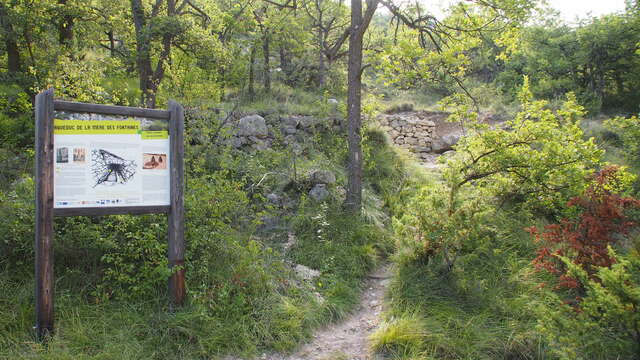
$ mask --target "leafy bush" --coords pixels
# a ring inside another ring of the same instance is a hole
[[[636,164],[640,162],[640,119],[636,116],[626,118],[624,117],[617,117],[606,121],[604,126],[613,131],[621,137],[627,158]]]
[[[19,86],[15,84],[2,84],[0,87],[0,142],[9,148],[21,148],[33,144],[34,134],[34,121],[31,101],[28,94]]]
[[[455,146],[456,155],[448,161],[443,175],[452,191],[452,199],[456,197],[457,190],[463,186],[472,184],[486,192],[486,196],[496,196],[503,200],[513,200],[523,203],[529,207],[553,212],[558,209],[571,197],[580,193],[584,187],[586,175],[590,173],[592,167],[599,163],[602,153],[592,139],[584,140],[579,122],[584,113],[582,107],[577,104],[574,96],[568,93],[567,100],[561,108],[555,112],[547,108],[547,102],[542,100],[533,101],[527,78],[519,95],[522,109],[513,120],[506,121],[502,126],[490,129],[487,125],[471,121],[470,125],[472,133],[465,137]],[[464,121],[469,118],[468,107],[458,106],[452,116],[454,121]]]
[[[120,298],[129,300],[147,298],[164,288],[169,273],[166,257],[166,218],[160,215],[128,216],[121,215],[96,218],[76,217],[56,219],[55,236],[56,269],[63,274],[89,273],[90,287],[95,288],[91,292],[97,299]],[[232,232],[230,224],[243,218],[239,214],[246,214],[248,200],[239,183],[227,179],[224,172],[191,180],[187,189],[185,205],[187,209],[188,268],[202,284],[208,285],[207,276],[212,254],[219,253],[223,247],[222,240]],[[34,257],[34,183],[30,176],[16,182],[10,191],[0,191],[0,231],[6,235],[0,245],[3,256],[0,260],[0,265],[14,268],[21,272],[30,270]]]
[[[612,263],[611,267],[599,267],[595,273],[590,273],[567,257],[562,258],[569,276],[578,280],[584,287],[584,296],[581,300],[579,310],[564,302],[558,294],[547,292],[535,310],[539,319],[537,328],[545,337],[555,355],[562,359],[637,359],[640,353],[640,291],[640,257],[634,252],[624,256],[616,254],[610,247],[608,256]]]
[[[537,270],[544,270],[559,278],[555,288],[561,288],[572,289],[571,293],[579,298],[584,295],[585,285],[579,279],[569,275],[569,270],[562,258],[568,259],[586,273],[592,277],[602,268],[610,268],[614,261],[609,255],[608,247],[619,243],[622,237],[638,226],[633,220],[632,212],[640,210],[640,201],[629,197],[621,197],[618,193],[624,189],[629,182],[629,175],[622,172],[618,167],[610,166],[599,171],[593,178],[593,182],[585,191],[584,196],[572,198],[567,205],[576,215],[572,218],[564,218],[560,224],[547,225],[544,231],[539,233],[537,228],[533,227],[529,229],[540,245],[537,251],[537,257],[533,262]]]
[[[487,225],[492,214],[492,208],[480,197],[466,192],[452,200],[447,188],[439,184],[432,184],[419,190],[406,206],[407,210],[402,217],[394,219],[394,228],[400,242],[400,251],[408,259],[431,265],[444,272],[448,272],[452,270],[463,248],[471,246],[470,242],[484,238],[488,229]]]
[[[530,229],[539,244],[536,258],[533,262],[536,268],[552,275],[554,287],[550,289],[542,288],[542,301],[534,301],[538,322],[538,329],[546,338],[553,352],[563,359],[628,359],[637,358],[640,341],[640,314],[638,306],[640,302],[640,259],[636,251],[632,250],[627,255],[619,256],[613,251],[614,246],[624,249],[630,247],[629,236],[638,226],[636,221],[640,207],[640,200],[619,195],[628,187],[629,176],[614,165],[601,170],[594,176],[592,184],[586,189],[583,196],[572,199],[567,205],[575,215],[559,223],[546,226],[545,231],[540,232],[535,228]]]

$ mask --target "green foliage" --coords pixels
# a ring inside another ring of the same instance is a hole
[[[494,209],[491,217],[483,219],[484,234],[475,238],[473,233],[465,241],[467,246],[459,253],[453,271],[441,271],[447,267],[442,262],[432,260],[427,263],[415,260],[408,249],[412,248],[411,239],[398,242],[400,252],[396,255],[397,271],[389,291],[392,295],[386,321],[392,324],[396,321],[402,321],[408,314],[413,328],[422,330],[414,334],[412,342],[400,343],[385,331],[378,335],[380,340],[387,339],[392,358],[409,359],[494,359],[498,358],[547,359],[545,345],[540,336],[535,330],[536,319],[528,309],[526,297],[532,290],[535,284],[531,279],[528,256],[534,251],[529,235],[522,229],[531,216],[516,209]],[[374,344],[383,345],[376,337]],[[439,216],[437,211],[431,214],[435,217]]]
[[[2,84],[0,87],[0,143],[4,144],[8,148],[22,148],[32,143],[34,134],[34,119],[33,119],[31,102],[27,93],[17,84]]]
[[[616,261],[610,268],[601,267],[595,277],[589,276],[583,268],[567,258],[563,259],[572,276],[580,279],[586,286],[586,295],[581,299],[579,311],[562,301],[557,294],[548,292],[544,293],[543,301],[539,302],[535,312],[539,316],[538,329],[546,338],[555,354],[561,359],[637,359],[640,340],[640,313],[637,306],[640,301],[640,259],[637,253],[633,252],[627,255],[618,255],[610,248],[610,256]]]
[[[440,271],[446,272],[451,271],[463,248],[473,249],[474,243],[485,238],[487,230],[487,224],[493,215],[491,209],[481,197],[473,194],[462,194],[452,201],[450,192],[443,185],[431,184],[420,189],[406,205],[407,208],[402,217],[394,219],[394,228],[400,242],[400,250],[402,255],[411,260],[431,265]]]
[[[514,97],[522,75],[530,75],[535,85],[532,90],[536,96],[551,99],[561,98],[568,91],[575,92],[578,100],[591,114],[596,114],[601,110],[621,110],[635,113],[638,109],[638,90],[640,86],[640,79],[637,74],[640,64],[635,53],[639,39],[636,29],[639,17],[635,14],[629,12],[625,14],[610,15],[583,21],[578,27],[572,28],[566,25],[557,25],[552,23],[530,27],[525,30],[521,47],[506,64],[504,70],[497,74],[496,84]]]
[[[424,338],[427,332],[424,328],[424,324],[418,316],[414,315],[408,314],[390,320],[382,323],[379,328],[371,337],[373,350],[379,352],[394,353],[398,355],[407,356],[411,356],[411,351],[415,349],[419,349],[423,347]]]
[[[582,107],[578,105],[574,96],[570,93],[561,109],[554,112],[547,108],[547,102],[543,100],[533,101],[526,77],[525,83],[519,95],[522,109],[513,120],[506,121],[502,126],[491,129],[486,125],[471,122],[468,136],[464,137],[456,146],[456,155],[447,161],[444,177],[452,190],[452,201],[455,201],[456,192],[459,187],[471,184],[484,191],[486,196],[515,199],[535,208],[552,210],[564,204],[570,197],[580,193],[584,186],[584,180],[591,170],[600,160],[602,153],[592,139],[584,140],[579,122],[584,113]],[[458,121],[463,121],[468,117],[466,107],[459,107],[452,117]]]
[[[618,117],[610,119],[605,122],[605,127],[613,131],[621,137],[627,158],[629,160],[636,164],[640,163],[640,120],[635,116],[630,117]]]
[[[321,275],[315,280],[314,285],[318,292],[329,302],[326,311],[333,318],[341,318],[355,303],[360,284],[360,279],[367,275],[377,262],[380,257],[386,255],[385,243],[388,239],[388,234],[378,227],[367,223],[361,218],[346,215],[340,204],[336,204],[317,208],[307,199],[302,200],[300,213],[292,221],[298,237],[298,241],[292,251],[292,258],[298,263],[320,271]]]

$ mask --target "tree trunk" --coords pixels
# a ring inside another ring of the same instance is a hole
[[[109,43],[109,49],[111,57],[115,57],[116,55],[115,49],[116,45],[113,30],[108,30],[110,31],[105,32],[108,37]]]
[[[325,61],[324,48],[323,49],[324,43],[324,33],[322,29],[318,26],[318,44],[319,50],[318,54],[319,58],[318,81],[320,88],[324,88],[326,84],[326,76],[327,70]]]
[[[362,168],[361,129],[361,85],[362,53],[364,29],[361,29],[362,23],[362,0],[351,0],[351,32],[349,38],[348,71],[348,99],[347,101],[348,111],[348,183],[345,204],[345,208],[354,213],[360,213],[362,204]]]
[[[263,80],[264,88],[268,93],[271,89],[271,84],[270,63],[270,58],[269,54],[270,52],[269,47],[270,45],[269,32],[265,30],[263,37],[263,57],[264,61],[263,66]]]
[[[152,91],[152,70],[150,50],[150,39],[147,31],[145,31],[146,24],[144,10],[141,0],[131,0],[132,12],[135,30],[136,40],[136,60],[139,79],[139,88],[141,92],[141,104],[148,107],[149,102],[155,103],[155,97]]]
[[[254,74],[255,62],[256,48],[254,43],[251,48],[250,57],[248,87],[248,94],[251,100],[253,100],[255,96],[255,85],[254,87],[255,78]]]
[[[7,53],[7,67],[9,73],[16,73],[21,71],[21,59],[19,49],[17,42],[17,36],[10,21],[8,12],[4,4],[0,2],[0,26],[4,33],[5,48]]]
[[[59,43],[64,46],[69,46],[73,39],[73,32],[74,20],[73,16],[68,14],[64,14],[66,15],[62,15],[58,23]],[[67,4],[67,0],[58,0],[58,3],[61,7],[65,7]],[[63,8],[62,12],[66,11]]]
[[[281,41],[279,46],[280,66],[284,81],[286,84],[291,85],[290,76],[290,65],[289,56],[287,52],[286,45],[284,41]]]
[[[156,102],[157,91],[164,76],[164,69],[165,63],[170,58],[171,46],[174,34],[168,33],[163,34],[161,43],[163,48],[159,53],[155,71],[152,66],[151,51],[151,32],[147,24],[143,5],[141,0],[131,0],[132,14],[134,23],[136,39],[136,49],[137,53],[136,61],[139,77],[139,87],[141,91],[141,103],[144,107],[151,108],[155,108]],[[167,17],[176,16],[176,11],[175,0],[166,0]],[[152,16],[158,15],[157,14],[152,11]]]

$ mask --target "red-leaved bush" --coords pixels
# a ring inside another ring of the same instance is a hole
[[[616,244],[622,237],[639,225],[631,219],[629,212],[635,209],[640,209],[640,201],[630,197],[623,197],[618,194],[621,180],[620,169],[615,166],[609,166],[594,174],[591,185],[585,190],[583,196],[573,198],[568,202],[567,207],[576,207],[578,211],[578,216],[571,219],[564,218],[559,224],[546,225],[544,231],[540,231],[535,227],[526,228],[532,234],[539,245],[536,258],[532,261],[537,270],[549,272],[557,277],[556,289],[574,289],[578,297],[584,293],[584,285],[579,280],[568,275],[566,265],[558,256],[565,257],[585,270],[590,277],[595,278],[598,268],[609,267],[615,262],[609,255],[608,246]]]

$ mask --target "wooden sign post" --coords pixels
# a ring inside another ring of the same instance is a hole
[[[184,261],[184,118],[182,106],[174,101],[169,102],[168,110],[162,110],[71,102],[54,100],[53,88],[36,95],[35,107],[36,149],[35,264],[36,286],[36,335],[42,338],[54,330],[54,260],[53,253],[54,231],[54,216],[98,216],[102,215],[168,213],[168,261],[171,268],[178,267],[167,282],[172,305],[182,306],[186,297]]]

